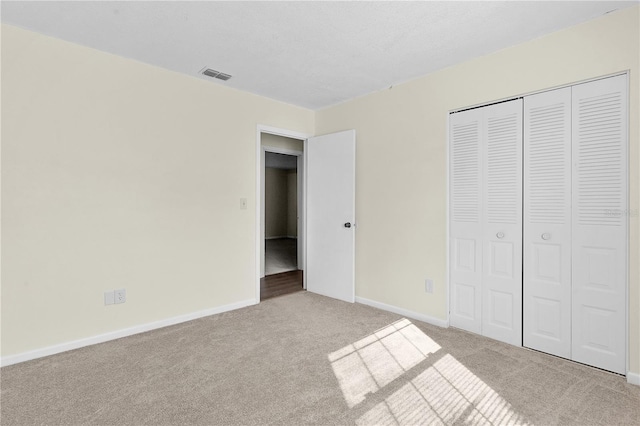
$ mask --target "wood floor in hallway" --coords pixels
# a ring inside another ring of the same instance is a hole
[[[303,271],[297,270],[264,276],[260,282],[260,299],[261,301],[278,296],[304,290],[303,289]]]

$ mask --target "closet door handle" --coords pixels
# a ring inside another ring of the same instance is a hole
[[[504,238],[505,234],[502,232],[498,232],[496,235],[496,237],[500,239]]]
[[[545,240],[549,240],[551,237],[552,236],[548,233],[543,233],[541,236],[542,239]]]

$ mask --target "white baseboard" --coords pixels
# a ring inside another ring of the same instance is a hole
[[[449,324],[448,320],[444,320],[415,312],[391,305],[386,304],[361,297],[355,297],[356,302],[383,310],[391,312],[410,318],[445,328],[449,328]]]
[[[208,309],[161,320],[98,335],[73,341],[63,343],[14,355],[7,356],[0,358],[0,364],[2,367],[27,361],[63,352],[129,336],[185,322],[204,317],[237,309],[256,304],[255,299],[250,299],[231,304]]]
[[[626,378],[628,383],[631,384],[638,386],[640,386],[640,374],[638,373],[627,372]]]

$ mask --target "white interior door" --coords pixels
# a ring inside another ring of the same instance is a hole
[[[482,271],[482,149],[483,109],[479,108],[451,114],[449,120],[450,129],[449,134],[450,191],[449,200],[450,228],[449,261],[451,297],[450,310],[450,322],[452,326],[480,334],[482,330],[482,307],[481,303]]]
[[[574,86],[572,90],[573,113],[572,122],[573,178],[572,254],[573,258],[572,319],[572,358],[577,361],[615,372],[624,374],[626,369],[626,245],[628,220],[627,181],[628,148],[627,139],[627,76],[619,76]]]
[[[571,358],[571,153],[571,87],[525,97],[524,102],[525,107],[524,122],[524,198],[524,331],[523,342],[524,346],[562,357]]]
[[[522,344],[522,136],[522,98],[481,108],[484,114],[483,142],[485,147],[483,151],[483,188],[484,210],[483,218],[482,329],[483,335],[518,346]]]
[[[305,150],[307,154],[306,172],[307,228],[307,246],[305,278],[307,290],[313,292],[349,302],[355,302],[355,130],[351,130],[327,135],[309,138],[305,143]]]

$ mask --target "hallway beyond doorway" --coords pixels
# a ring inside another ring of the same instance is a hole
[[[293,238],[277,238],[273,239],[267,239],[265,242],[265,276],[290,271],[294,271],[298,269],[297,250],[297,239]]]
[[[260,280],[260,299],[261,301],[275,297],[300,291],[303,291],[303,271],[300,270],[296,270],[267,276]]]

